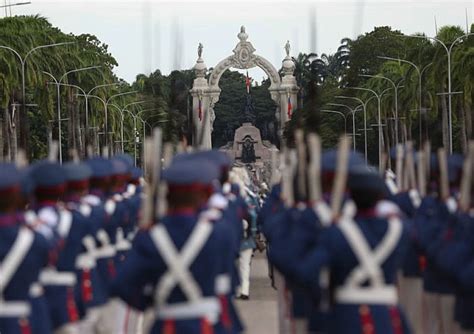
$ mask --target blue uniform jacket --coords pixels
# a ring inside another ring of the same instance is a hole
[[[7,301],[20,301],[30,304],[30,297],[29,293],[31,284],[38,280],[40,270],[47,265],[49,248],[46,239],[39,234],[34,232],[34,238],[30,248],[20,265],[3,291],[3,300]],[[17,237],[21,226],[17,214],[2,214],[0,217],[0,263],[2,263],[5,257],[9,252]],[[24,325],[34,327],[31,316],[28,325],[28,319],[10,318],[5,318],[0,316],[0,333],[22,334],[23,332],[20,325],[20,321],[26,321]]]
[[[113,292],[132,307],[143,310],[154,305],[154,289],[160,279],[168,270],[167,266],[158,251],[151,238],[149,231],[140,230],[135,238],[132,248],[119,271],[117,278],[113,283]],[[215,289],[215,282],[216,278],[228,264],[229,259],[219,255],[230,243],[229,235],[221,229],[219,224],[215,224],[209,239],[190,267],[190,272],[206,297],[216,296]],[[160,223],[164,225],[177,249],[181,249],[196,225],[197,215],[185,215],[166,216]],[[201,333],[201,319],[187,319],[174,321],[176,334],[187,333]],[[167,300],[168,304],[188,302],[180,286],[175,286]],[[161,333],[165,322],[157,319],[150,333]],[[216,333],[225,333],[222,329]]]
[[[321,233],[317,246],[300,261],[295,261],[293,255],[289,252],[279,254],[281,258],[281,264],[285,271],[290,272],[299,280],[308,284],[319,281],[320,272],[324,268],[329,268],[331,275],[331,285],[335,288],[344,285],[348,276],[358,264],[357,260],[343,234],[335,224]],[[340,304],[336,303],[332,306],[328,319],[328,333],[363,333],[360,314],[360,304]],[[388,224],[385,219],[374,217],[356,217],[355,221],[371,247],[375,248],[386,234]],[[404,254],[404,246],[406,242],[406,231],[404,231],[395,249],[382,265],[384,279],[387,284],[395,285],[397,271],[401,265]],[[393,308],[383,305],[368,305],[376,333],[393,333],[392,314]],[[394,309],[399,314],[404,333],[410,333],[403,315],[398,307]]]

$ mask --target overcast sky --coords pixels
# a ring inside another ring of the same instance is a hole
[[[138,73],[148,73],[156,69],[168,74],[173,69],[185,69],[193,66],[197,57],[197,44],[202,41],[204,48],[203,57],[208,67],[213,67],[222,59],[230,55],[238,40],[236,36],[241,25],[245,25],[251,41],[259,54],[280,68],[286,40],[290,40],[293,55],[302,52],[334,53],[343,37],[354,37],[363,32],[371,31],[375,26],[388,25],[407,33],[423,32],[432,37],[435,33],[435,16],[438,27],[450,24],[466,28],[466,8],[469,23],[473,21],[474,1],[408,1],[359,1],[271,1],[267,0],[255,1],[180,1],[124,0],[120,1],[106,0],[31,0],[33,4],[12,9],[13,14],[39,14],[48,18],[52,23],[66,33],[88,33],[96,35],[101,41],[109,45],[109,49],[120,64],[115,73],[131,83]],[[264,75],[263,71],[256,70],[249,73],[259,81]],[[11,4],[21,0],[10,0]]]

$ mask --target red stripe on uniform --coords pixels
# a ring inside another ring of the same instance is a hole
[[[222,310],[220,319],[225,329],[231,329],[232,325],[232,322],[230,317],[229,310],[228,300],[226,295],[220,295],[219,298]]]
[[[389,309],[393,332],[395,334],[403,334],[403,329],[402,327],[400,313],[397,307],[390,307],[390,311]]]
[[[68,289],[67,287],[67,297],[66,306],[70,322],[75,322],[79,320],[79,317],[74,297],[74,292],[73,288],[69,287]]]
[[[162,334],[176,334],[176,331],[175,324],[174,320],[165,320],[163,325],[163,329]]]
[[[359,308],[359,313],[361,324],[362,333],[365,334],[375,334],[375,327],[373,319],[370,310],[369,306],[365,305],[361,305]]]
[[[201,321],[201,334],[213,334],[214,332],[212,325],[209,322],[206,318],[203,318]]]

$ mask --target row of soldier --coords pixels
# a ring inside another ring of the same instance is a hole
[[[260,212],[259,223],[269,243],[268,254],[273,271],[274,282],[279,292],[279,305],[280,333],[465,333],[474,331],[474,245],[473,240],[474,214],[472,178],[474,155],[473,145],[465,157],[458,154],[447,155],[443,148],[431,155],[428,143],[419,153],[414,152],[411,143],[392,149],[388,163],[395,169],[382,172],[368,165],[360,154],[349,151],[349,139],[341,139],[339,150],[329,150],[321,154],[319,139],[310,134],[305,142],[302,132],[296,132],[295,137],[295,150],[286,150],[281,163],[281,181],[275,182],[271,194]]]
[[[36,162],[29,166],[0,163],[0,333],[13,334],[84,333],[237,333],[244,330],[233,301],[236,293],[248,297],[248,282],[240,286],[238,258],[247,248],[256,232],[256,211],[259,205],[257,192],[243,167],[232,170],[232,163],[225,154],[217,151],[205,151],[178,154],[172,159],[168,155],[166,169],[161,166],[160,134],[157,130],[154,141],[147,142],[149,177],[145,183],[141,170],[133,166],[132,160],[126,154],[111,158],[93,157],[81,162],[77,160],[61,165],[52,159]],[[240,269],[245,274],[250,264],[241,261]],[[247,251],[244,258],[251,262]]]

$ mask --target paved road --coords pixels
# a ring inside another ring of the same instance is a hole
[[[277,298],[276,291],[272,288],[268,277],[267,262],[264,254],[257,253],[253,259],[251,268],[250,299],[247,301],[237,301],[237,305],[240,311],[240,314],[246,326],[246,334],[270,334],[277,333],[278,324],[277,319]]]

